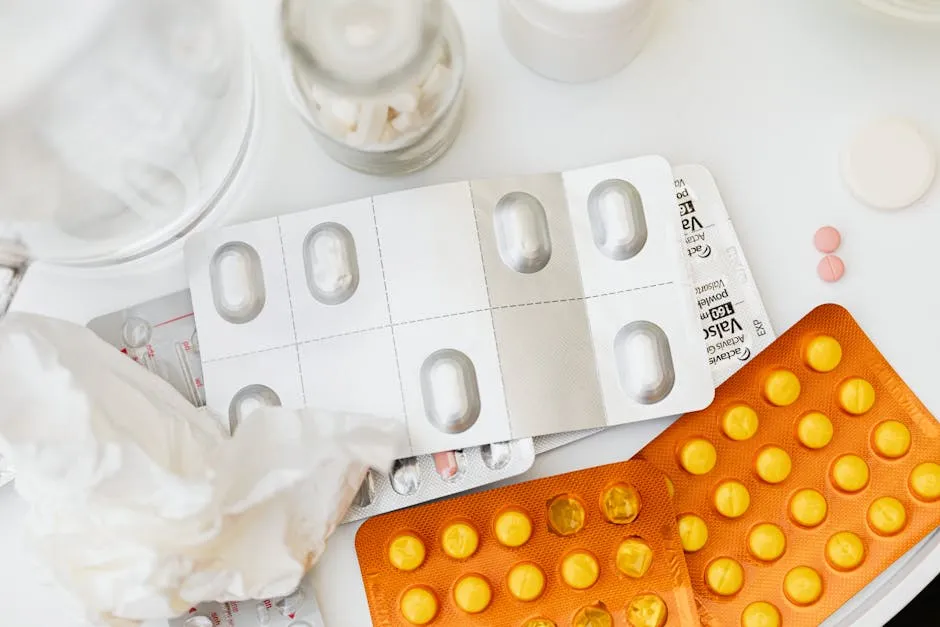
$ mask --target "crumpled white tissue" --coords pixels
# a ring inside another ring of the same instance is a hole
[[[93,620],[112,625],[134,625],[143,620],[176,616],[200,602],[274,597],[289,594],[324,550],[325,542],[343,516],[369,465],[386,471],[405,434],[398,421],[306,409],[262,408],[248,416],[231,439],[212,416],[191,406],[172,386],[133,362],[83,327],[42,316],[10,313],[0,323],[0,454],[9,457],[17,471],[16,491],[31,504],[31,534],[40,555],[61,584],[81,599]]]

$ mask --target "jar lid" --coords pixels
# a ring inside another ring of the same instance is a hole
[[[282,6],[282,28],[287,45],[315,76],[317,81],[339,93],[364,94],[393,87],[410,74],[419,72],[426,60],[426,51],[440,38],[441,0],[285,0]]]
[[[654,0],[505,0],[515,6],[516,10],[529,21],[541,28],[559,34],[570,35],[583,34],[599,30],[622,29],[630,29],[645,18],[654,4]]]

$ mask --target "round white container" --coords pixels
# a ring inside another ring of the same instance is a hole
[[[896,17],[915,21],[940,23],[940,0],[857,0],[861,3],[871,8]]]
[[[519,61],[537,73],[551,79],[567,82],[585,82],[599,79],[617,72],[630,63],[642,48],[653,26],[656,0],[500,0],[500,23],[503,36],[510,50]]]

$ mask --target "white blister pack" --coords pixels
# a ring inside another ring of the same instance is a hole
[[[534,449],[530,437],[519,440],[489,444],[482,446],[396,460],[388,476],[371,469],[343,521],[348,522],[451,495],[518,475],[528,470],[534,462]],[[205,392],[190,291],[185,290],[92,319],[87,326],[100,337],[166,380],[198,407],[205,404]],[[226,413],[220,415],[224,428],[231,432],[242,418],[259,405],[281,405],[281,398],[291,398],[290,386],[292,378],[281,380],[274,371],[270,377],[254,377],[249,384],[236,376],[231,379],[243,391]]]
[[[696,318],[700,320],[709,365],[716,388],[751,358],[770,344],[776,337],[728,212],[711,173],[702,165],[674,166],[675,199],[678,204],[678,219],[683,234],[681,249],[689,264],[692,281],[690,288],[696,307]],[[548,451],[589,436],[599,430],[587,430],[582,432],[564,433],[533,438],[536,454]]]
[[[716,386],[724,382],[752,357],[772,343],[776,337],[729,215],[711,173],[702,165],[684,165],[675,168],[675,189],[683,232],[686,256],[690,260],[695,303],[703,331],[706,351]]]
[[[671,168],[661,157],[644,157],[564,173],[444,184],[383,195],[196,235],[187,245],[186,258],[208,389],[207,405],[226,414],[249,386],[280,384],[281,404],[368,413],[404,421],[410,437],[405,457],[552,433],[625,423],[695,410],[710,404],[714,391],[690,297],[688,267],[679,250]]]

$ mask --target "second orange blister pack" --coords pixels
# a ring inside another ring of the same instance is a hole
[[[647,462],[628,461],[531,481],[379,516],[366,521],[357,533],[356,547],[373,622],[377,627],[421,625],[527,627],[631,627],[696,626],[699,622],[665,477]]]
[[[766,627],[818,625],[940,523],[940,426],[842,307],[826,305],[816,308],[721,387],[710,408],[684,416],[637,455],[666,473],[674,485],[678,525],[703,625]]]

